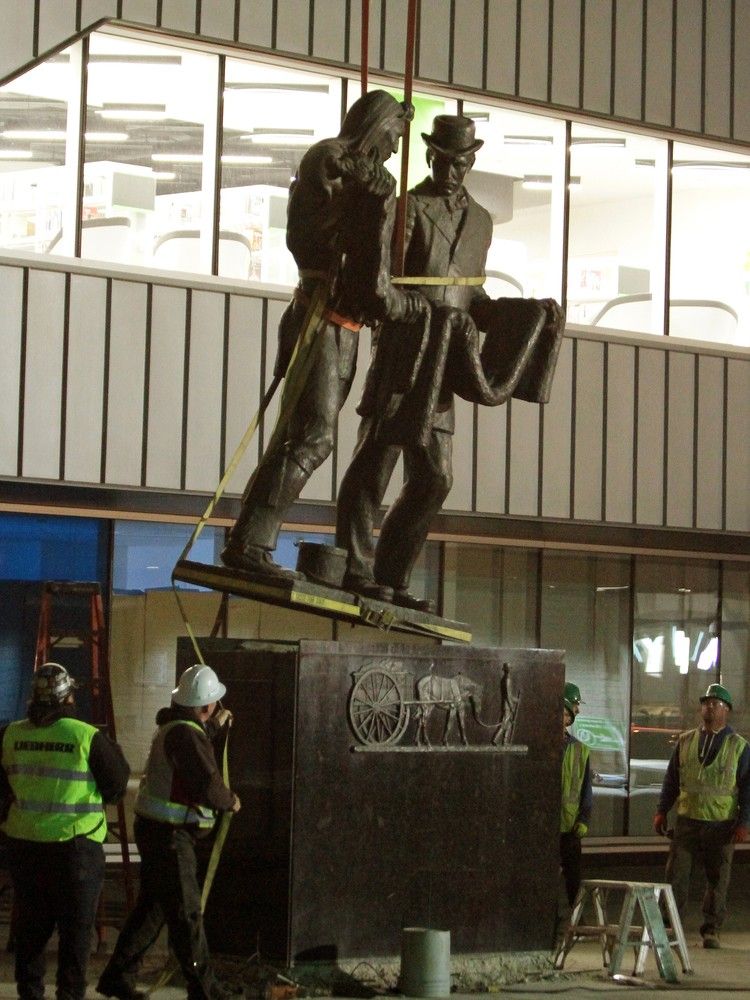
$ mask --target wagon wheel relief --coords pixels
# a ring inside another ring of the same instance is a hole
[[[358,675],[350,694],[348,710],[350,724],[358,740],[365,745],[382,745],[396,743],[403,734],[409,720],[409,707],[404,703],[403,689],[406,673],[394,674],[384,665],[366,669]]]

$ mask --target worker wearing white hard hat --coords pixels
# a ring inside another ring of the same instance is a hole
[[[201,915],[201,892],[196,875],[195,841],[210,834],[219,813],[239,811],[240,798],[226,786],[219,770],[211,741],[223,726],[232,724],[232,713],[219,704],[227,689],[211,667],[197,663],[184,671],[172,693],[170,706],[158,710],[157,727],[135,804],[135,837],[141,858],[141,881],[139,897],[120,934],[113,953],[96,986],[101,994],[121,1000],[139,1000],[146,995],[136,988],[136,979],[143,957],[166,922],[170,944],[186,981],[188,1000],[223,1000],[233,992],[214,976]]]

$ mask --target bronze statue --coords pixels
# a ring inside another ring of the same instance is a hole
[[[357,100],[346,115],[339,136],[316,143],[304,155],[290,190],[286,242],[298,265],[300,277],[293,299],[281,318],[275,375],[286,375],[277,426],[244,494],[241,511],[220,558],[227,566],[262,578],[285,580],[301,575],[278,566],[271,557],[283,519],[311,475],[332,450],[337,416],[348,394],[355,371],[359,328],[387,319],[412,319],[425,309],[422,297],[417,292],[395,290],[390,283],[388,246],[383,244],[393,211],[395,180],[382,164],[395,151],[414,110],[409,104],[401,103],[382,90],[374,90]],[[310,344],[306,355],[295,353],[297,342]]]
[[[438,115],[430,135],[423,133],[431,175],[410,191],[407,206],[405,275],[443,280],[415,285],[432,305],[429,314],[400,321],[387,320],[378,331],[359,409],[362,419],[356,449],[338,494],[336,544],[349,552],[343,589],[417,610],[433,611],[431,603],[408,593],[411,571],[425,542],[430,524],[451,489],[455,393],[473,402],[497,406],[512,396],[539,402],[547,401],[562,333],[563,315],[554,300],[490,299],[482,287],[487,254],[492,236],[491,215],[466,192],[463,182],[483,141],[476,139],[474,121],[461,116]],[[403,451],[406,478],[401,493],[386,513],[376,547],[372,541],[375,518],[397,460]],[[480,351],[479,329],[487,333]]]

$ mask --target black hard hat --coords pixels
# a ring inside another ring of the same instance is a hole
[[[53,662],[47,662],[38,667],[33,675],[31,693],[31,699],[34,704],[55,706],[63,703],[72,690],[78,686],[75,681],[63,665]]]

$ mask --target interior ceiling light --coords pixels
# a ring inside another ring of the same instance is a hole
[[[656,160],[652,159],[642,159],[636,158],[634,162],[636,167],[646,167],[650,168],[655,167]]]
[[[199,153],[152,153],[151,158],[152,162],[165,163],[201,163],[203,160],[203,155]]]
[[[115,132],[94,131],[85,133],[86,142],[99,142],[116,143],[128,141],[129,134],[125,132]]]
[[[0,149],[0,160],[28,160],[33,158],[33,154],[31,150]]]
[[[89,63],[116,64],[147,65],[182,65],[182,55],[157,55],[125,53],[115,54],[96,53],[89,55]]]
[[[177,176],[175,172],[169,171],[152,171],[152,175],[155,179],[167,181],[168,180],[175,180]]]
[[[552,136],[534,135],[506,134],[504,137],[504,143],[511,145],[543,145],[552,144],[554,140]]]
[[[485,111],[465,111],[464,116],[471,119],[476,122],[489,122],[490,118],[489,112]]]
[[[225,154],[221,156],[221,164],[230,165],[261,165],[274,163],[273,157],[261,155],[245,155]]]
[[[17,140],[21,139],[33,141],[64,141],[66,137],[66,132],[57,130],[10,129],[0,132],[0,136],[7,139]]]
[[[322,84],[272,83],[235,81],[237,82],[225,82],[225,91],[240,90],[248,90],[261,91],[271,93],[286,93],[290,92],[309,93],[329,93],[329,85]]]
[[[553,185],[552,175],[524,175],[521,179],[522,183],[522,187],[528,190],[550,190]],[[578,186],[581,182],[581,176],[571,176],[569,179],[569,186]]]
[[[161,120],[166,116],[166,105],[162,104],[112,104],[104,103],[101,108],[94,111],[98,116],[112,119],[138,121]]]
[[[297,145],[309,145],[314,136],[314,129],[269,129],[260,128],[254,129],[251,133],[241,136],[241,140],[248,140],[256,144]]]
[[[750,162],[728,161],[694,160],[675,160],[672,165],[672,169],[722,170],[727,169],[750,169]]]
[[[626,146],[626,139],[622,137],[573,137],[571,140],[571,145],[590,147],[615,148],[622,148]]]

